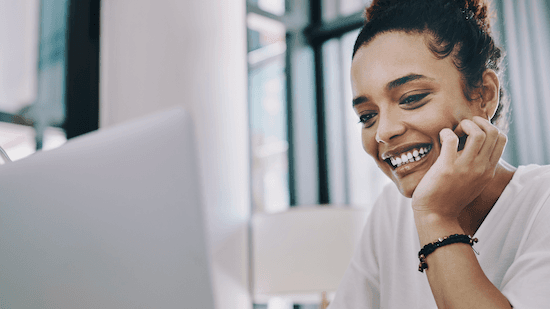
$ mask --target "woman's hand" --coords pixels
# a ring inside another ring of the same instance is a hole
[[[436,215],[440,218],[447,219],[456,219],[462,210],[479,195],[495,174],[497,164],[503,152],[507,137],[487,120],[475,115],[472,120],[465,119],[461,121],[454,131],[447,128],[440,131],[441,151],[438,158],[417,186],[412,197],[412,206],[417,215]],[[459,145],[459,136],[468,135],[463,150],[457,150]]]

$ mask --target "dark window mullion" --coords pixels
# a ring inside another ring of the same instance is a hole
[[[326,204],[330,202],[329,182],[328,175],[327,139],[325,115],[325,99],[324,86],[323,65],[323,58],[322,45],[317,46],[313,46],[315,63],[315,76],[316,110],[318,152],[319,162],[318,160],[319,168],[319,204]]]
[[[289,177],[288,181],[289,187],[289,203],[291,207],[295,206],[297,204],[296,179],[296,172],[294,155],[295,151],[293,123],[293,107],[292,109],[293,102],[292,93],[293,81],[291,71],[292,73],[292,51],[294,47],[292,35],[291,33],[286,33],[286,41],[287,51],[285,55],[286,90],[287,125],[287,138],[289,146],[288,151],[288,161]]]
[[[316,101],[317,140],[318,164],[319,190],[319,204],[326,204],[330,202],[330,198],[328,172],[327,141],[326,135],[324,82],[323,71],[323,60],[322,43],[317,41],[310,41],[314,54],[315,89]],[[310,0],[310,7],[311,11],[310,20],[310,28],[314,29],[322,25],[322,0]]]

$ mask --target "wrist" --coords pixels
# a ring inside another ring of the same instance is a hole
[[[446,236],[438,239],[437,241],[424,245],[420,251],[419,251],[418,255],[420,262],[419,267],[419,271],[422,272],[429,267],[426,262],[426,258],[432,253],[436,250],[444,246],[457,243],[465,243],[471,246],[478,242],[478,238],[472,238],[471,236],[463,234],[454,234],[452,235]],[[472,247],[473,251],[477,253]]]
[[[464,234],[465,232],[461,227],[457,218],[453,217],[442,216],[438,214],[421,212],[414,211],[414,217],[416,226],[421,246],[423,246],[445,236],[456,234]]]
[[[458,216],[450,214],[444,214],[426,210],[419,210],[413,209],[414,216],[415,222],[424,224],[433,225],[444,225],[451,224],[458,221]]]

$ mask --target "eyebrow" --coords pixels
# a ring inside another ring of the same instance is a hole
[[[409,82],[416,80],[422,79],[433,80],[433,78],[430,78],[426,76],[419,74],[410,74],[396,79],[390,82],[386,85],[386,89],[389,91],[401,86]],[[353,100],[353,107],[354,107],[359,104],[364,103],[369,101],[369,99],[365,96],[360,96],[354,99]]]
[[[395,88],[399,87],[409,82],[420,79],[425,79],[434,80],[431,78],[429,78],[423,75],[417,74],[410,74],[405,76],[404,76],[394,80],[390,82],[386,85],[387,90],[391,90]]]
[[[355,106],[360,104],[363,103],[367,102],[370,100],[365,96],[360,96],[358,97],[354,99],[353,98],[353,102],[352,106],[355,107]]]

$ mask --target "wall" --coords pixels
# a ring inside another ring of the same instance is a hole
[[[246,46],[245,1],[208,0],[102,0],[101,19],[100,127],[106,127],[176,105],[183,105],[193,114],[198,142],[214,273],[214,289],[218,308],[251,308],[251,302],[248,290],[248,252],[247,227],[250,214],[249,181]]]

